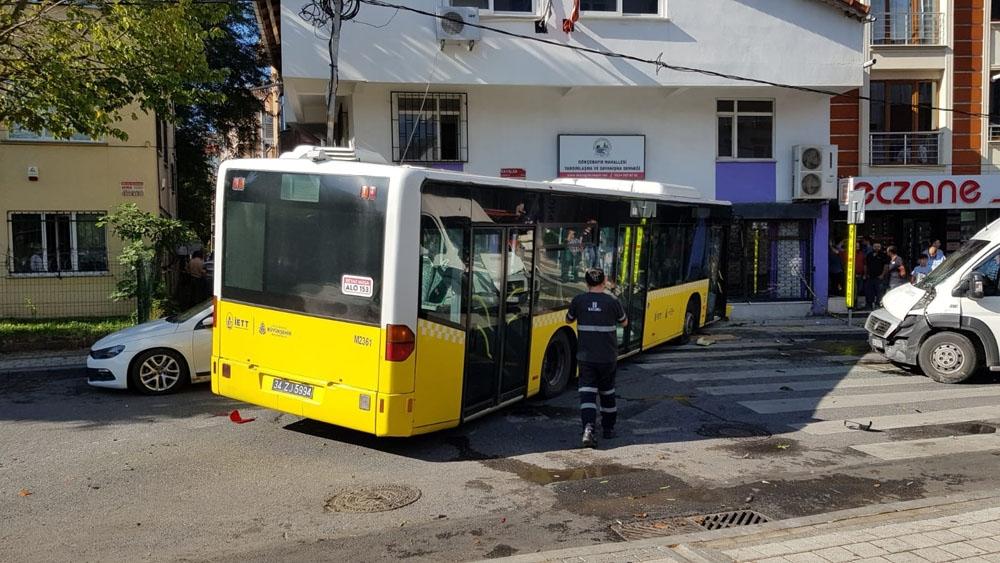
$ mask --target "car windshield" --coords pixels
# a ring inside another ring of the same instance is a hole
[[[946,258],[939,267],[935,269],[914,286],[921,289],[931,289],[960,269],[973,257],[979,253],[988,243],[988,241],[977,239],[973,239],[964,244],[960,249]]]
[[[211,304],[211,299],[208,299],[189,309],[175,315],[169,316],[165,318],[166,321],[174,323],[182,323],[205,311]]]

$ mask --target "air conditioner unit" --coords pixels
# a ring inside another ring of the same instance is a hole
[[[435,21],[437,38],[443,50],[446,43],[467,43],[471,52],[475,42],[481,39],[482,31],[478,26],[479,22],[479,9],[475,7],[442,7],[437,10],[438,17]]]
[[[797,145],[792,148],[794,153],[793,164],[793,199],[802,200],[820,200],[835,199],[837,195],[837,146],[831,145]]]

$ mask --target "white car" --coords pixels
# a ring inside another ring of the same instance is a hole
[[[212,301],[207,301],[180,314],[149,322],[113,333],[101,339],[92,346],[87,361],[88,384],[97,387],[134,390],[144,394],[163,394],[175,392],[187,384],[208,381],[210,377],[213,313]]]

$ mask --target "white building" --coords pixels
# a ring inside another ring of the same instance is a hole
[[[657,67],[652,64],[582,52],[568,47],[583,47],[801,87],[843,93],[863,84],[863,22],[867,8],[854,0],[579,0],[581,13],[572,33],[562,29],[573,8],[574,0],[396,0],[403,5],[434,13],[450,5],[479,7],[479,24],[530,38],[512,37],[487,29],[476,42],[439,42],[439,18],[363,3],[357,18],[344,23],[340,52],[340,139],[382,154],[388,159],[488,175],[523,175],[532,180],[579,173],[603,158],[614,163],[590,174],[621,175],[695,186],[707,196],[734,202],[743,220],[730,241],[730,301],[798,301],[819,311],[826,306],[828,199],[793,204],[793,146],[830,143],[830,96]],[[329,73],[326,34],[301,18],[302,0],[257,0],[263,35],[283,81],[285,142],[316,142],[325,129],[325,90]],[[550,4],[552,9],[540,34],[536,24]]]

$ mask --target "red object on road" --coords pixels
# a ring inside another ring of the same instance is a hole
[[[238,410],[234,410],[229,413],[229,417],[232,422],[238,424],[242,424],[254,421],[256,418],[242,418]]]

